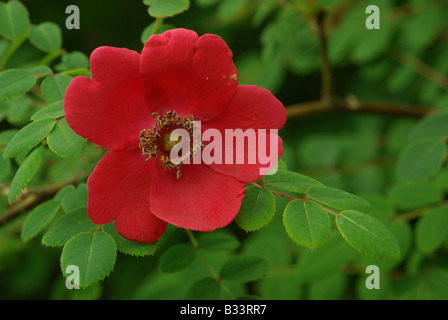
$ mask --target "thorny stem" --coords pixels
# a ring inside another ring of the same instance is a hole
[[[236,298],[225,285],[214,270],[213,268],[205,257],[202,253],[199,246],[197,241],[192,231],[187,229],[185,229],[186,232],[193,246],[193,247],[203,261],[206,267],[207,267],[211,274],[214,279],[219,283],[222,288],[227,294],[231,299],[235,300]]]
[[[249,183],[252,185],[260,189],[265,188],[274,194],[284,197],[291,200],[299,200],[303,202],[304,202],[311,198],[306,197],[304,198],[300,198],[288,195],[268,188],[266,188],[266,184],[260,185],[256,183]],[[336,216],[340,214],[339,213],[332,210],[323,206],[322,207],[323,209],[328,212]]]

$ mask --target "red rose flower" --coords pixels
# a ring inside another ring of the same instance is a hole
[[[117,231],[126,238],[141,242],[153,242],[163,234],[168,223],[193,230],[208,231],[223,227],[230,223],[238,212],[244,195],[246,183],[256,181],[261,178],[260,169],[263,165],[260,161],[250,164],[246,160],[243,164],[217,163],[184,164],[176,165],[167,157],[172,146],[169,138],[172,131],[179,128],[187,130],[191,134],[193,121],[201,121],[201,132],[213,127],[224,135],[225,129],[280,129],[285,123],[286,115],[283,105],[267,90],[256,86],[246,85],[238,86],[238,74],[232,59],[232,53],[223,40],[218,36],[209,34],[199,37],[195,32],[184,29],[175,29],[149,38],[141,54],[124,48],[100,47],[93,51],[90,60],[92,78],[77,76],[70,84],[67,90],[64,103],[67,122],[75,132],[92,142],[108,149],[88,179],[88,215],[95,224],[105,224],[114,221]],[[278,145],[278,159],[282,153],[281,140],[276,134],[274,139]],[[271,135],[267,134],[268,151]],[[244,151],[248,153],[251,149],[246,146]],[[206,140],[198,149],[207,145]],[[223,148],[229,143],[222,141]]]

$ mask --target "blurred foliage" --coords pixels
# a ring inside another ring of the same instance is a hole
[[[228,264],[240,256],[263,257],[263,261],[246,259],[245,263],[254,268],[255,278],[226,282],[229,291],[236,296],[250,294],[269,299],[448,299],[448,171],[446,157],[448,118],[443,110],[448,106],[448,2],[444,0],[382,0],[368,1],[346,0],[192,0],[187,11],[164,20],[163,24],[192,29],[200,34],[213,33],[220,35],[232,49],[242,84],[255,84],[271,90],[286,106],[320,98],[321,58],[317,14],[325,12],[329,59],[333,74],[334,91],[338,96],[364,100],[385,101],[416,108],[441,111],[422,120],[408,115],[335,111],[290,118],[280,134],[284,141],[284,161],[289,169],[314,178],[329,186],[360,195],[371,204],[370,215],[387,225],[398,241],[401,252],[401,261],[379,260],[358,254],[335,231],[336,220],[331,216],[332,231],[327,242],[316,250],[310,250],[291,241],[283,226],[282,214],[290,200],[275,196],[275,214],[266,226],[257,231],[246,233],[235,222],[216,234],[224,248],[207,250],[214,239],[200,240],[207,235],[196,232],[203,257],[226,278],[240,280]],[[66,290],[60,268],[60,248],[42,246],[41,242],[56,246],[60,240],[56,229],[43,241],[42,236],[49,226],[22,231],[24,220],[33,218],[31,214],[18,216],[0,227],[0,299],[164,299],[205,298],[199,293],[207,288],[211,298],[229,298],[224,291],[220,293],[204,275],[211,275],[203,261],[180,247],[190,241],[183,230],[171,227],[159,241],[157,251],[152,247],[128,254],[123,243],[112,273],[101,283],[79,290]],[[145,28],[156,21],[148,15],[146,6],[139,1],[77,1],[81,14],[81,30],[66,30],[65,25],[67,1],[24,0],[35,28],[28,42],[24,42],[5,64],[5,69],[22,68],[35,75],[42,90],[0,102],[0,144],[2,152],[15,152],[4,149],[14,135],[32,119],[38,121],[44,109],[56,120],[63,117],[57,104],[63,94],[54,88],[66,87],[71,76],[88,73],[88,56],[94,48],[103,45],[126,47],[139,51],[148,33],[141,35]],[[31,163],[32,170],[37,172],[28,184],[28,188],[41,188],[73,179],[90,172],[104,152],[81,141],[75,142],[83,156],[79,159],[59,147],[64,145],[52,131],[55,148],[41,150],[41,161]],[[66,189],[56,200],[57,211],[48,213],[53,222],[69,211],[85,206],[82,183],[77,189]],[[29,159],[22,155],[14,159],[0,159],[1,205],[5,212],[8,207],[8,191],[19,165]],[[381,269],[381,290],[367,290],[365,268],[373,263]],[[367,30],[365,8],[371,3],[380,7],[381,30]],[[38,28],[55,28],[62,34],[57,42],[41,46]],[[0,60],[6,56],[15,34],[4,34],[0,42]],[[185,254],[175,266],[163,262],[173,249]],[[38,64],[51,66],[59,75],[47,77],[54,71]],[[175,269],[183,263],[189,266],[184,270]],[[23,83],[25,92],[34,84]],[[9,75],[25,79],[27,75]],[[42,121],[39,130],[47,128]]]

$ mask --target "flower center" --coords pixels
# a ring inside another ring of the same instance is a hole
[[[161,162],[162,166],[166,169],[176,169],[176,175],[178,179],[181,175],[180,168],[183,162],[179,161],[173,162],[170,156],[170,153],[173,147],[182,141],[182,137],[171,139],[174,130],[179,129],[183,129],[187,131],[190,137],[190,152],[186,155],[189,157],[193,157],[198,147],[193,138],[194,129],[193,125],[195,119],[192,115],[181,118],[176,111],[171,110],[160,116],[157,112],[152,113],[156,124],[152,129],[145,129],[140,132],[140,141],[139,145],[143,155],[147,155],[147,161],[156,156]],[[200,142],[199,148],[203,147],[202,142]]]

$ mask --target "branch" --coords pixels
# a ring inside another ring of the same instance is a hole
[[[357,111],[373,113],[378,113],[394,115],[415,117],[419,118],[424,117],[435,111],[433,108],[422,106],[411,106],[403,104],[397,104],[388,102],[372,101],[361,101],[352,96],[347,98],[335,98],[330,101],[326,100],[317,100],[291,105],[286,107],[286,111],[288,119],[315,114],[326,113],[337,111]]]
[[[25,197],[20,200],[16,202],[5,211],[0,217],[0,226],[4,225],[4,224],[30,209],[51,198],[61,189],[66,186],[72,184],[76,184],[80,181],[80,177],[77,177],[61,183],[46,187],[41,189],[37,189],[28,193]]]
[[[321,93],[321,98],[324,100],[331,100],[333,93],[332,73],[328,53],[327,38],[325,25],[326,19],[326,12],[322,10],[317,13],[316,18],[320,43],[321,69],[321,80],[322,84]]]
[[[396,50],[393,55],[396,60],[400,63],[426,78],[445,90],[448,90],[448,78],[442,73],[420,60],[405,52],[406,51]]]

